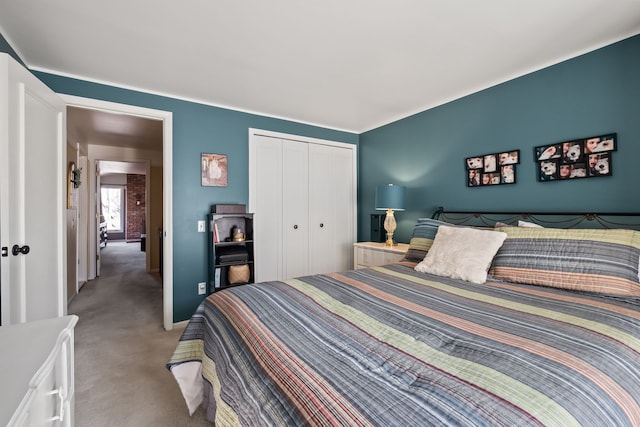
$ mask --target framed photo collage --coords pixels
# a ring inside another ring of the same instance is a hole
[[[535,147],[534,157],[537,163],[538,180],[543,182],[550,181],[610,176],[612,172],[612,152],[617,150],[617,133],[604,135],[581,139],[566,141],[549,145]]]
[[[467,187],[473,187],[490,186],[504,184],[514,184],[516,181],[516,170],[515,165],[520,163],[520,150],[514,150],[506,152],[495,153],[466,158],[465,162],[467,177]]]

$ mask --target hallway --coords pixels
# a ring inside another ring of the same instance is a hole
[[[76,427],[137,426],[211,426],[205,421],[204,412],[200,410],[191,418],[175,381],[165,366],[181,334],[182,329],[166,332],[162,326],[162,284],[158,273],[148,274],[145,270],[145,252],[140,251],[140,243],[110,242],[101,252],[101,276],[85,285],[69,306],[69,314],[77,314],[80,319],[75,331],[75,377]]]

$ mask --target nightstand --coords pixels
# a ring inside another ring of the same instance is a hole
[[[358,269],[394,263],[403,259],[409,247],[409,244],[400,243],[394,246],[386,246],[385,243],[371,242],[360,242],[358,243],[354,243],[354,268]]]

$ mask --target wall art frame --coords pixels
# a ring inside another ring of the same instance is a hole
[[[617,150],[617,133],[608,134],[564,141],[552,144],[534,147],[534,159],[537,164],[537,177],[539,182],[562,181],[575,179],[611,176],[613,171],[612,158],[612,153]]]
[[[226,187],[228,184],[228,160],[227,155],[207,153],[201,153],[201,186],[213,186]]]
[[[469,157],[465,158],[465,164],[467,187],[479,187],[506,184],[516,184],[516,165],[520,163],[520,150],[512,150],[508,151],[488,154]]]

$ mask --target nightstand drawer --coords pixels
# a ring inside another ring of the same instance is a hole
[[[383,243],[371,242],[354,243],[354,268],[356,269],[377,266],[394,263],[403,259],[408,248],[408,244],[400,244],[393,246],[387,246]]]
[[[371,250],[364,248],[357,248],[358,252],[359,252],[357,257],[359,265],[364,266],[374,266],[381,265],[385,259],[386,253],[381,251],[375,250]]]

